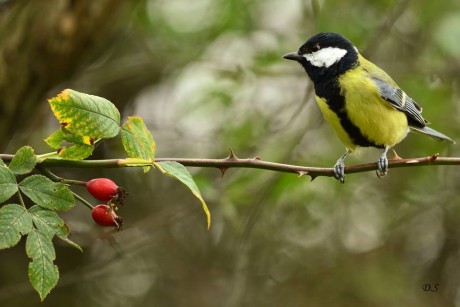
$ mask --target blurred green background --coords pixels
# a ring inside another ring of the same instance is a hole
[[[2,153],[13,153],[24,144],[31,144],[39,154],[50,151],[42,140],[58,127],[46,101],[66,87],[107,98],[118,106],[124,118],[134,114],[144,117],[157,143],[157,157],[224,158],[231,147],[239,157],[260,156],[263,160],[301,165],[331,167],[345,150],[321,116],[312,96],[311,85],[300,66],[282,59],[283,54],[297,50],[310,36],[321,31],[339,32],[353,41],[363,54],[388,72],[406,92],[424,107],[424,115],[435,128],[460,142],[460,1],[393,1],[208,0],[96,1],[84,0],[4,1],[0,1],[0,145]],[[460,306],[460,174],[456,166],[393,169],[381,180],[372,172],[349,175],[344,186],[332,178],[320,177],[310,183],[310,178],[259,170],[230,169],[222,179],[218,170],[190,168],[213,214],[213,226],[208,232],[199,202],[180,184],[154,171],[144,175],[140,169],[92,170],[55,169],[60,176],[82,180],[98,177],[110,177],[130,192],[127,205],[118,211],[126,220],[125,230],[118,233],[95,226],[86,207],[80,205],[63,216],[71,229],[71,238],[83,246],[84,254],[56,240],[60,281],[42,305],[28,282],[24,241],[13,249],[0,252],[0,306],[435,306]],[[460,156],[460,146],[439,143],[420,135],[411,135],[395,149],[401,157],[419,157],[439,153],[444,156]],[[119,139],[100,145],[93,158],[125,157]],[[348,165],[376,161],[379,152],[372,149],[348,161]],[[437,292],[423,291],[425,284],[437,285]],[[91,199],[84,190],[74,190]]]

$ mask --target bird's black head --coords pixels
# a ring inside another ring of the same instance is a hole
[[[309,39],[306,43],[301,46],[297,52],[286,54],[283,58],[290,60],[294,60],[298,62],[302,65],[313,82],[320,82],[331,78],[335,78],[349,69],[355,67],[358,63],[358,51],[349,40],[337,33],[319,33]]]

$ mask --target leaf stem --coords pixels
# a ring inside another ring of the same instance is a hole
[[[51,158],[60,158],[57,152],[56,151],[52,151],[54,152],[51,152],[35,156],[37,157],[37,161],[40,162],[46,159]]]
[[[56,182],[62,182],[60,183],[71,185],[69,184],[77,185],[86,186],[86,182],[78,180],[68,179],[63,178],[56,175],[41,165],[37,165],[37,169],[43,174],[47,177]]]
[[[60,182],[66,184],[70,184],[86,186],[86,182],[84,181],[71,179],[67,179],[60,177],[53,173],[48,169],[46,168],[41,164],[37,164],[36,168],[37,168],[38,171],[50,179],[55,182]]]
[[[41,165],[37,165],[36,167],[38,171],[39,171],[54,182],[60,182],[64,184],[86,185],[86,182],[81,181],[77,180],[65,179],[58,176],[53,173]],[[77,194],[75,192],[71,191],[74,197],[87,207],[92,210],[94,207],[87,201],[83,198]]]
[[[37,170],[50,179],[55,182],[61,182],[61,180],[62,178],[56,175],[44,167],[43,165],[37,164],[36,167]]]
[[[62,178],[62,183],[71,185],[75,185],[86,186],[86,182],[78,180],[68,179],[66,179]]]
[[[78,200],[84,205],[90,209],[94,209],[94,206],[90,204],[90,203],[80,196],[72,191],[73,196]]]
[[[25,204],[24,200],[22,196],[22,194],[19,189],[18,189],[17,193],[20,204],[25,208],[27,208]]]
[[[64,184],[70,184],[77,185],[86,186],[86,182],[78,180],[68,179],[63,178],[56,175],[41,165],[38,165],[36,166],[37,170],[38,170],[47,177],[56,182],[60,182]]]

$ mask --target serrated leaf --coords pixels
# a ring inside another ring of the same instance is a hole
[[[23,207],[19,205],[15,204],[10,204],[3,206],[0,210],[0,249],[10,248],[16,245],[19,241],[22,235],[28,234],[32,229],[32,217],[28,211]]]
[[[40,175],[33,175],[26,178],[21,182],[19,184],[20,190],[35,203],[44,208],[63,211],[67,210],[73,207],[75,203],[73,195],[65,184],[53,182],[49,179]]]
[[[16,231],[9,225],[2,222],[0,222],[0,250],[13,247],[20,241],[21,237],[20,233]]]
[[[33,170],[36,164],[37,160],[36,156],[32,147],[28,146],[24,146],[19,149],[15,154],[9,166],[10,170],[17,175],[21,175],[29,173]]]
[[[142,118],[137,116],[132,117],[128,117],[128,119],[122,126],[121,135],[123,146],[129,157],[136,158],[153,161],[155,153],[155,143],[152,136],[150,132],[147,128]],[[149,167],[147,167],[143,170],[148,171]]]
[[[46,234],[39,230],[35,229],[29,233],[27,237],[26,244],[26,252],[29,258],[33,259],[37,259],[45,257],[53,261],[56,257],[54,246],[52,242],[52,237],[50,237]]]
[[[49,293],[56,285],[59,279],[59,272],[58,268],[51,259],[44,257],[33,259],[29,264],[28,272],[30,281],[32,285],[38,293],[40,297],[41,301],[43,301]]]
[[[59,156],[65,159],[72,160],[79,160],[84,159],[90,156],[94,150],[94,146],[90,145],[82,144],[75,144],[75,145],[68,147],[63,147],[59,152]]]
[[[3,206],[0,210],[0,221],[4,219],[10,222],[10,225],[16,229],[20,234],[24,235],[29,233],[32,229],[32,217],[26,208],[17,204],[10,204]]]
[[[62,234],[62,228],[65,224],[64,222],[55,211],[38,206],[32,206],[29,210],[36,228],[46,235],[52,238],[56,234]]]
[[[14,174],[8,167],[4,166],[0,166],[0,203],[1,203],[7,200],[13,195],[17,192],[18,189],[16,181],[16,178]]]
[[[64,128],[57,130],[51,134],[48,138],[45,139],[45,141],[51,148],[55,149],[59,149],[64,141],[71,143],[88,145],[92,145],[93,144],[93,140],[88,136],[83,136],[74,134],[67,132]]]
[[[65,140],[65,136],[64,132],[60,129],[59,129],[54,132],[48,137],[44,140],[52,149],[57,149],[61,147],[61,143]]]
[[[94,149],[93,141],[90,137],[72,134],[67,132],[60,128],[44,140],[51,148],[56,149],[60,149],[58,153],[59,156],[65,159],[74,160],[79,160],[84,159],[91,155]],[[75,145],[67,146],[63,145],[62,142],[68,142]]]
[[[81,246],[76,243],[68,238],[70,231],[68,227],[64,222],[57,230],[56,234],[58,237],[60,239],[68,244],[73,247],[77,249],[82,252],[83,252]]]
[[[93,139],[92,138],[88,136],[84,136],[71,133],[66,130],[67,129],[61,128],[61,130],[63,134],[64,139],[62,139],[71,143],[79,144],[92,145],[93,143]]]
[[[176,179],[180,181],[189,188],[194,195],[199,199],[201,203],[207,219],[207,227],[209,230],[211,223],[211,214],[196,184],[191,175],[188,171],[182,164],[172,161],[165,162],[159,162],[154,164],[161,172]]]
[[[111,138],[117,135],[120,129],[120,114],[117,108],[111,102],[104,98],[92,95],[81,93],[70,89],[66,89],[57,96],[48,100],[54,114],[62,126],[71,133],[76,135],[85,136],[92,138]]]
[[[39,294],[42,301],[55,286],[59,278],[59,272],[57,266],[52,262],[56,257],[55,249],[50,237],[39,230],[35,229],[29,233],[26,243],[26,253],[33,261],[29,265],[29,280]]]
[[[66,236],[58,236],[61,240],[65,242],[71,246],[77,249],[81,252],[83,252],[83,250],[80,245],[75,242],[71,240]]]
[[[39,206],[32,206],[29,210],[36,228],[46,235],[52,238],[55,234],[62,240],[81,251],[83,250],[78,244],[72,241],[68,237],[69,233],[69,229],[63,220],[59,216],[56,212],[48,209],[43,208]]]

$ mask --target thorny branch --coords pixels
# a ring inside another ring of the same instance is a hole
[[[204,159],[182,158],[157,158],[154,162],[174,161],[188,167],[209,167],[219,169],[223,175],[230,168],[251,168],[290,173],[296,174],[300,176],[306,175],[311,176],[312,180],[319,176],[325,176],[334,177],[334,172],[333,168],[314,167],[276,163],[262,160],[258,157],[250,158],[239,158],[231,151],[230,155],[223,159]],[[87,160],[74,161],[59,159],[45,159],[38,164],[42,167],[58,167],[81,168],[115,168],[129,166],[126,159]],[[439,154],[434,154],[430,156],[414,158],[396,158],[389,161],[389,168],[413,167],[417,166],[436,165],[460,165],[460,157],[439,157]],[[359,173],[378,170],[377,163],[369,163],[356,165],[345,167],[345,174]],[[0,158],[6,162],[10,162],[14,155],[4,154],[0,154]]]

